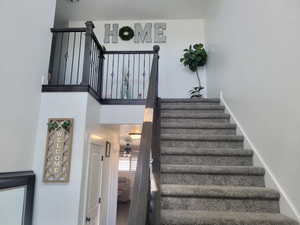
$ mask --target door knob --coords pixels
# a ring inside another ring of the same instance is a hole
[[[90,222],[91,220],[91,218],[90,217],[86,217],[86,222]]]

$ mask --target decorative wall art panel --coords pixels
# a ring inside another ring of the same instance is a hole
[[[165,32],[167,29],[167,24],[165,23],[145,23],[144,25],[141,23],[134,23],[133,27],[129,26],[125,26],[121,27],[116,23],[114,24],[106,24],[104,25],[105,31],[104,43],[108,43],[107,44],[111,43],[116,44],[118,43],[120,39],[124,41],[129,41],[133,39],[133,42],[137,44],[144,43],[165,43],[167,42],[167,38],[165,34]]]
[[[72,145],[73,129],[73,119],[67,118],[63,118],[59,119],[55,118],[48,119],[48,131],[46,149],[44,169],[44,174],[43,181],[46,183],[65,183],[69,182],[71,162]]]

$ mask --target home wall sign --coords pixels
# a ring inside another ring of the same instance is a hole
[[[116,44],[119,42],[119,38],[126,41],[133,39],[134,43],[138,44],[141,43],[166,43],[167,39],[165,32],[167,28],[167,27],[166,23],[146,23],[144,26],[140,23],[134,23],[134,26],[132,27],[129,26],[119,27],[119,24],[115,23],[116,24],[105,24],[105,32],[104,43],[111,43]],[[132,29],[134,32],[133,37],[132,37],[131,33],[129,35],[129,31],[131,32]],[[126,37],[131,37],[129,38],[126,40]]]
[[[69,182],[71,161],[72,144],[73,130],[73,119],[67,118],[63,118],[59,119],[55,118],[48,119],[48,129],[46,149],[43,181],[46,183],[65,183]]]

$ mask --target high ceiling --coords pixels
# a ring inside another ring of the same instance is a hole
[[[205,11],[205,2],[208,0],[82,0],[71,2],[71,0],[57,0],[56,23],[62,23],[71,20],[128,20],[173,19],[186,19],[203,18]]]

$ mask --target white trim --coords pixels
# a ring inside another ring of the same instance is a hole
[[[291,201],[287,194],[278,181],[272,171],[263,158],[259,151],[255,146],[253,142],[252,142],[242,126],[241,125],[231,109],[224,98],[222,91],[220,91],[220,98],[221,104],[225,106],[226,111],[230,114],[232,121],[236,124],[238,129],[238,133],[242,134],[244,136],[245,140],[245,144],[249,146],[254,152],[256,158],[254,163],[260,164],[264,168],[266,172],[265,177],[266,181],[266,185],[271,188],[277,189],[280,193],[281,194],[280,207],[283,213],[288,215],[299,221],[300,221],[300,215],[293,203]]]

